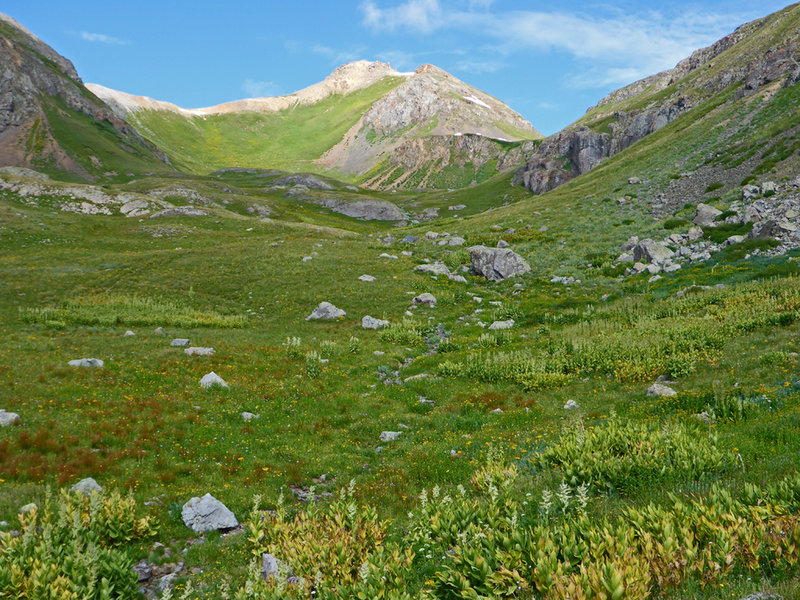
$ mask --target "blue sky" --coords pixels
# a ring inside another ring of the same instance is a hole
[[[505,101],[547,135],[571,123],[608,92],[644,76],[669,68],[696,48],[712,43],[739,25],[787,6],[786,1],[768,0],[673,0],[647,3],[631,0],[552,2],[509,0],[341,0],[331,1],[173,0],[5,0],[0,8],[72,61],[85,81],[194,108],[247,97],[289,93],[321,80],[339,64],[360,59],[389,61],[398,70],[411,70],[424,63],[433,63],[470,84]]]

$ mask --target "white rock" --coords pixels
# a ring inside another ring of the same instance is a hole
[[[389,321],[375,318],[369,315],[367,315],[362,318],[361,324],[362,328],[375,330],[386,327],[390,325]]]
[[[0,427],[7,427],[11,425],[20,423],[21,421],[19,414],[12,412],[8,412],[4,409],[0,409]]]
[[[302,262],[307,262],[312,260],[314,258],[311,256],[306,256],[302,258]]]
[[[20,507],[20,508],[18,512],[21,514],[26,514],[30,512],[34,511],[38,509],[38,507],[36,503],[30,503]]]
[[[135,333],[131,330],[127,330],[124,334],[124,336],[128,337],[133,336],[135,336]]]
[[[178,347],[189,346],[190,344],[190,340],[186,338],[176,338],[171,341],[170,345],[174,347]]]
[[[578,409],[579,407],[578,403],[574,400],[570,399],[563,405],[563,409],[566,410],[571,410]]]
[[[367,274],[363,274],[365,275],[361,275],[358,279],[361,281],[366,282],[373,282],[375,281],[375,277]]]
[[[432,307],[436,305],[436,298],[432,294],[428,293],[423,293],[413,298],[413,303],[416,305],[424,305]]]
[[[93,493],[99,493],[103,491],[103,488],[92,478],[91,477],[83,479],[71,487],[70,491],[75,492],[82,493],[86,495],[90,495]]]
[[[200,381],[200,386],[205,388],[209,388],[216,385],[227,388],[228,384],[219,376],[215,372],[210,372],[202,377]]]
[[[92,358],[83,358],[69,361],[69,366],[89,368],[96,367],[104,367],[104,361],[100,359]]]
[[[512,319],[507,319],[509,320],[495,321],[489,326],[488,330],[504,330],[512,328],[516,322]]]
[[[658,383],[654,383],[648,388],[646,393],[648,397],[670,397],[677,396],[677,392],[673,389],[668,386]]]
[[[438,262],[431,264],[421,264],[414,267],[414,271],[426,274],[433,275],[440,275],[449,276],[450,272],[449,268],[444,264],[440,262]]]
[[[383,431],[380,435],[380,441],[385,442],[395,441],[402,435],[402,431]]]
[[[389,254],[387,253],[383,253],[379,255],[379,258],[396,259],[398,259],[398,256]]]
[[[233,512],[228,509],[223,503],[207,493],[203,498],[193,497],[182,507],[182,521],[195,532],[200,533],[216,530],[232,529],[238,526],[238,522]]]
[[[324,301],[319,304],[314,310],[305,320],[309,320],[326,319],[326,320],[342,318],[342,317],[346,316],[346,312],[336,307],[332,304]]]
[[[184,354],[191,356],[209,356],[214,354],[215,352],[214,348],[208,347],[189,347],[184,350]]]
[[[260,415],[245,411],[240,414],[240,415],[245,422],[248,422],[254,419],[259,419]]]

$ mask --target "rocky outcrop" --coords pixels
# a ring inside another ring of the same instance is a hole
[[[589,110],[584,118],[544,141],[538,150],[515,174],[514,183],[523,185],[535,193],[546,192],[592,169],[603,161],[667,125],[694,107],[732,86],[737,86],[736,96],[741,97],[784,77],[786,86],[800,80],[800,32],[791,32],[779,43],[775,42],[772,24],[782,16],[777,13],[763,19],[746,24],[709,47],[698,50],[671,69],[638,81],[610,94]]]
[[[480,245],[469,248],[473,272],[491,281],[500,281],[516,275],[520,275],[530,271],[530,266],[524,259],[509,248],[491,248]]]

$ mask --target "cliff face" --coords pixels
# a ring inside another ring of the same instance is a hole
[[[106,105],[86,89],[71,62],[60,55],[9,17],[0,14],[0,165],[29,166],[45,163],[57,169],[88,175],[89,171],[56,138],[52,121],[54,116],[72,112],[87,117],[99,124],[110,125],[120,138],[120,143],[142,148],[146,146],[144,140]],[[151,158],[155,158],[155,150],[150,148]]]
[[[732,87],[737,88],[732,98],[739,98],[784,77],[790,82],[800,79],[798,43],[800,36],[796,28],[784,26],[794,18],[800,10],[795,6],[760,20],[744,25],[709,47],[698,50],[670,70],[646,78],[613,92],[604,98],[579,121],[544,141],[536,152],[515,174],[514,183],[523,185],[536,194],[548,191],[591,169],[607,158],[624,150],[643,138],[667,125],[685,113]]]

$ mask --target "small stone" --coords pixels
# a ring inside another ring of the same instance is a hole
[[[387,253],[383,253],[379,255],[379,258],[396,259],[394,260],[398,259],[398,256],[389,254]]]
[[[83,479],[74,485],[70,490],[72,492],[82,493],[86,495],[90,495],[93,493],[100,493],[104,490],[92,477]]]
[[[245,412],[240,413],[241,418],[246,422],[248,422],[254,419],[259,419],[260,415],[245,411]]]
[[[313,257],[311,256],[306,256],[302,258],[302,262],[307,262],[313,260]]]
[[[564,411],[565,410],[571,410],[578,409],[579,407],[578,403],[574,400],[573,399],[569,399],[563,406]]]
[[[695,414],[694,417],[699,421],[707,425],[710,425],[714,423],[714,419],[711,417],[707,411],[703,411],[703,412]]]
[[[489,326],[488,330],[503,330],[510,329],[514,326],[515,322],[513,319],[507,319],[509,320],[495,321]]]
[[[362,275],[357,279],[363,282],[374,282],[376,277],[366,274]]]
[[[174,347],[180,347],[189,346],[190,344],[190,340],[186,338],[176,338],[171,341],[170,345]]]
[[[19,414],[12,412],[8,412],[4,409],[0,409],[0,427],[7,427],[11,425],[19,424],[21,421]]]
[[[673,389],[668,386],[658,383],[654,383],[648,388],[646,393],[648,397],[672,397],[677,396],[677,392]]]
[[[362,318],[361,324],[362,328],[375,330],[380,329],[386,327],[390,325],[389,321],[375,318],[369,315],[367,315]]]
[[[149,580],[152,576],[152,568],[147,562],[143,560],[136,564],[132,568],[137,577],[139,583]]]
[[[380,441],[385,442],[389,442],[397,440],[403,433],[400,431],[383,431],[380,435]]]
[[[373,353],[373,355],[380,357],[385,355],[385,353],[384,351],[376,350]]]
[[[419,396],[418,401],[419,399],[419,403],[425,405],[430,406],[434,406],[434,401],[427,398],[423,396]]]
[[[210,372],[202,377],[200,381],[200,386],[205,388],[209,388],[213,386],[229,387],[227,383],[219,376],[215,372]]]
[[[104,366],[104,361],[100,359],[92,358],[83,358],[69,361],[69,366],[88,368],[98,368]]]
[[[208,347],[189,347],[184,350],[184,353],[189,356],[209,356],[214,354],[215,352],[214,348]]]
[[[414,297],[412,301],[415,305],[425,305],[431,307],[436,306],[436,298],[432,294],[428,293],[424,293]]]
[[[329,302],[321,302],[305,320],[315,320],[319,319],[330,320],[342,318],[346,316],[346,313]]]
[[[493,414],[503,414],[504,411],[500,408],[497,408],[493,410],[490,412]]]
[[[215,530],[224,530],[238,527],[238,522],[234,514],[221,502],[208,493],[201,498],[193,497],[182,507],[182,521],[195,532],[200,533]]]
[[[157,335],[161,335],[165,332],[164,331],[163,327],[157,327],[154,331],[155,334]]]
[[[510,247],[510,244],[504,240],[502,239],[500,239],[497,243],[496,247],[499,248],[506,248]]]
[[[135,336],[135,333],[131,330],[127,330],[124,334],[125,337],[128,337]]]

